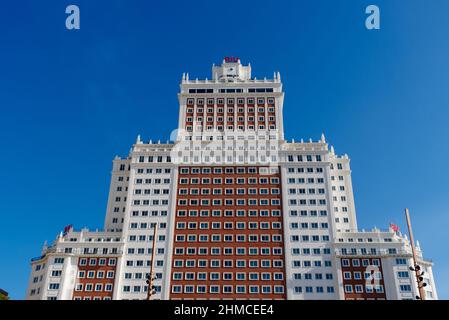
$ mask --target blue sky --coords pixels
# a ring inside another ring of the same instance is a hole
[[[239,56],[244,64],[250,62],[256,77],[271,77],[274,71],[280,71],[286,94],[284,108],[286,137],[318,140],[322,131],[339,154],[348,153],[352,160],[353,180],[359,227],[368,229],[374,226],[385,228],[393,221],[405,230],[403,208],[409,206],[412,215],[415,237],[421,242],[426,256],[435,262],[434,271],[440,298],[449,298],[449,266],[448,233],[449,171],[446,166],[449,155],[449,40],[449,0],[372,1],[357,0],[261,1],[220,2],[216,1],[77,1],[3,1],[0,10],[0,151],[1,182],[0,187],[0,246],[2,254],[0,269],[0,287],[10,292],[13,298],[24,298],[29,272],[29,259],[39,254],[44,239],[51,241],[65,225],[72,223],[76,227],[103,228],[112,158],[116,155],[126,156],[138,133],[145,139],[166,140],[177,124],[177,94],[182,72],[189,72],[191,77],[210,77],[211,63],[220,63],[224,56]],[[368,31],[365,27],[365,6],[376,3],[381,8],[381,31]],[[81,8],[81,31],[65,30],[65,6],[76,3]]]

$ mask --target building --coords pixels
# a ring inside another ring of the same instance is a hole
[[[251,76],[251,66],[242,65],[239,58],[226,58],[220,66],[212,66],[212,80],[191,80],[188,74],[183,74],[179,94],[179,127],[171,135],[171,142],[143,142],[139,135],[127,158],[114,158],[104,231],[75,231],[70,227],[49,246],[44,246],[41,256],[32,260],[27,299],[146,299],[148,290],[146,279],[152,269],[155,276],[153,299],[414,299],[418,292],[415,276],[409,269],[413,264],[411,247],[407,237],[394,230],[382,231],[375,229],[369,232],[358,231],[351,178],[350,161],[347,155],[338,156],[322,135],[318,141],[284,141],[283,108],[284,94],[279,72],[274,73],[273,79],[256,79]],[[424,260],[418,244],[418,262],[425,272],[426,299],[437,299],[431,261]]]
[[[8,292],[0,288],[0,300],[9,300],[9,296]]]

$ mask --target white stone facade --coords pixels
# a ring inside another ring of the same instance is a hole
[[[273,79],[256,79],[251,77],[251,66],[243,66],[237,58],[228,58],[219,66],[213,66],[211,80],[189,79],[189,74],[183,74],[179,95],[179,128],[171,134],[171,142],[163,143],[143,142],[139,135],[127,158],[116,157],[113,161],[109,195],[103,231],[71,230],[65,235],[60,235],[50,247],[44,247],[42,255],[31,262],[32,271],[27,292],[27,299],[145,299],[147,295],[146,277],[150,271],[154,224],[158,226],[155,253],[156,292],[151,299],[170,299],[175,242],[179,170],[180,166],[197,167],[231,166],[258,167],[266,173],[280,172],[281,184],[283,245],[283,276],[285,291],[278,290],[287,299],[333,299],[370,298],[373,290],[372,296],[379,299],[414,299],[418,292],[414,275],[407,269],[412,265],[410,245],[406,237],[390,230],[366,232],[358,231],[349,157],[336,155],[333,147],[326,142],[324,135],[317,141],[285,141],[283,129],[283,106],[284,96],[280,74],[275,72]],[[372,265],[373,261],[381,267],[377,287],[361,288],[354,277],[359,277],[359,263]],[[432,263],[424,259],[418,245],[419,263],[423,267],[427,299],[438,299],[432,272]],[[206,294],[205,298],[227,298],[223,294],[212,297]]]

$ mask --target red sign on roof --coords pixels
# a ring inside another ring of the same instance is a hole
[[[238,62],[239,58],[237,57],[225,57],[224,59],[226,63],[234,63]]]

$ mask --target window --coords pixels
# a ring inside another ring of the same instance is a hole
[[[181,293],[182,291],[182,286],[178,285],[174,285],[173,287],[172,285],[172,293]]]
[[[223,287],[223,293],[227,294],[231,294],[233,291],[233,286],[225,285]]]
[[[58,290],[60,285],[58,284],[60,283],[50,283],[49,286],[49,290]]]
[[[61,270],[53,270],[51,276],[53,277],[57,277],[61,276],[62,272]]]
[[[400,285],[400,291],[403,292],[411,292],[411,285]]]
[[[383,285],[376,285],[375,287],[376,293],[383,293],[384,291]]]
[[[219,289],[220,287],[216,285],[212,285],[209,290],[211,294],[217,294],[219,293]]]

